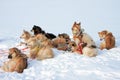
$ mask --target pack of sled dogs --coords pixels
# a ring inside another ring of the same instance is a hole
[[[27,68],[28,64],[27,60],[28,58],[32,59],[43,60],[47,59],[54,58],[54,53],[52,48],[55,48],[59,50],[68,51],[82,55],[88,56],[89,57],[93,57],[97,56],[98,52],[98,49],[102,50],[105,49],[109,50],[110,49],[115,47],[115,38],[112,33],[106,30],[104,30],[100,32],[98,32],[98,36],[99,36],[101,41],[100,46],[97,46],[95,42],[91,36],[85,32],[83,28],[81,28],[81,23],[74,22],[71,29],[73,36],[72,40],[67,33],[61,33],[56,36],[55,34],[51,33],[46,33],[41,27],[34,25],[32,29],[30,30],[35,34],[33,35],[29,33],[31,32],[24,30],[23,29],[23,34],[19,37],[24,40],[24,42],[20,42],[20,46],[23,45],[25,45],[29,50],[29,54],[26,54],[28,55],[22,53],[21,50],[16,47],[10,48],[9,51],[9,56],[8,54],[9,61],[5,62],[4,63],[2,67],[1,65],[1,69],[7,72],[11,72],[15,71],[19,73],[21,73]]]

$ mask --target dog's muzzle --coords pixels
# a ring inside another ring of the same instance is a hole
[[[11,59],[12,59],[12,55],[8,55],[8,58]]]
[[[103,39],[100,39],[101,42]]]

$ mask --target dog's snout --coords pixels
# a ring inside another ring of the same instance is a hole
[[[8,55],[8,58],[11,59],[12,59],[12,55]]]
[[[29,46],[27,45],[29,44],[25,43],[26,46]]]
[[[101,42],[103,39],[100,39]]]

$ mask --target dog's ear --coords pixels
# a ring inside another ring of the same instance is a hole
[[[109,32],[106,30],[104,30],[105,34],[107,34]]]
[[[77,24],[75,20],[74,24]]]
[[[100,32],[97,33],[100,34]]]
[[[21,51],[17,48],[14,47],[14,52],[17,53],[21,53]]]
[[[25,32],[24,28],[23,31],[24,32]]]

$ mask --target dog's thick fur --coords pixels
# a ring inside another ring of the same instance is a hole
[[[40,34],[44,34],[47,38],[51,40],[57,37],[55,35],[51,33],[47,33],[43,30],[42,29],[41,27],[34,25],[31,31],[34,32],[34,35]]]
[[[82,54],[89,57],[95,57],[98,53],[97,49],[96,48],[91,46],[91,47],[86,46],[82,45]],[[73,41],[71,41],[68,45],[70,51],[75,52],[81,54],[78,49],[78,48],[77,44]]]
[[[71,40],[68,34],[64,33],[60,33],[62,34],[58,34],[58,37],[63,38],[65,39],[67,44],[71,41]]]
[[[115,47],[115,38],[112,33],[107,31],[108,30],[104,30],[100,32],[98,32],[98,34],[100,38],[100,40],[105,40],[101,42],[100,47],[101,50],[105,49],[109,49],[108,50]]]
[[[62,50],[66,51],[67,49],[66,39],[62,37],[58,37],[54,39],[53,38],[52,43],[53,47],[59,49],[57,50]]]
[[[35,59],[35,58],[39,60],[42,60],[52,58],[54,57],[54,54],[51,48],[48,44],[48,42],[45,37],[44,35],[40,34],[41,36],[39,36],[39,38],[41,37],[42,39],[43,40],[38,39],[40,40],[36,39],[36,36],[35,38],[31,38],[28,42],[28,46],[30,49],[30,53],[29,57],[33,59]],[[37,38],[38,38],[38,37],[37,37]]]
[[[28,31],[24,30],[23,31],[23,32],[21,36],[19,37],[25,41],[23,42],[21,42],[20,45],[25,44],[27,44],[28,40],[32,37],[30,33]]]
[[[27,69],[27,64],[28,66],[27,61],[27,57],[24,53],[23,55],[20,50],[14,47],[15,48],[10,48],[9,50],[9,54],[8,58],[10,58],[10,60],[4,63],[5,64],[1,67],[4,71],[8,72],[12,72],[17,71],[15,72],[22,73],[23,72],[26,67]]]
[[[77,23],[75,21],[72,27],[73,38],[76,44],[78,45],[80,43],[87,43],[87,46],[95,45],[95,43],[91,37],[92,36],[90,36],[86,33],[83,32],[83,29],[81,29],[81,23]]]

